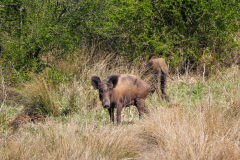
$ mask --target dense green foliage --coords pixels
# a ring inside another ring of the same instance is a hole
[[[150,54],[154,54],[161,55],[171,61],[171,65],[178,65],[184,61],[189,61],[193,64],[199,62],[203,56],[209,55],[222,62],[233,53],[238,44],[235,39],[239,29],[240,2],[233,0],[229,1],[215,0],[208,1],[192,0],[126,0],[122,1],[112,0],[88,0],[82,1],[74,0],[70,1],[44,0],[4,0],[0,2],[0,55],[1,65],[7,68],[8,72],[15,75],[15,80],[21,77],[29,79],[29,71],[39,72],[47,66],[53,67],[50,62],[74,54],[78,53],[77,50],[95,48],[96,55],[99,49],[108,53],[119,53],[126,56],[127,60],[138,60],[139,55],[146,57]]]

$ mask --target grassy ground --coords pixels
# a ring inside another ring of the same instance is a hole
[[[137,109],[133,106],[124,109],[122,116],[122,123],[119,127],[110,123],[108,112],[102,108],[101,103],[98,98],[98,92],[93,89],[90,82],[91,76],[96,75],[102,78],[106,78],[109,74],[116,73],[126,73],[140,76],[143,71],[139,65],[129,64],[119,57],[113,63],[110,56],[93,60],[89,57],[79,57],[75,63],[70,63],[62,62],[58,64],[58,71],[66,80],[55,85],[53,74],[45,73],[36,76],[32,81],[25,83],[23,88],[19,91],[15,91],[22,97],[7,102],[0,114],[1,117],[8,115],[13,118],[22,113],[31,111],[50,115],[46,124],[34,124],[30,123],[21,127],[17,130],[13,130],[8,126],[8,122],[2,119],[0,126],[0,159],[119,159],[240,159],[240,121],[239,117],[240,105],[240,78],[238,66],[236,66],[218,71],[203,82],[201,77],[194,75],[180,75],[180,77],[174,76],[175,81],[168,81],[167,92],[171,98],[171,102],[167,103],[158,98],[156,93],[146,101],[146,106],[151,110],[151,115],[139,121]],[[9,91],[8,97],[12,97]]]

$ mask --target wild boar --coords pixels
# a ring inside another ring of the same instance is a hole
[[[99,77],[95,76],[94,75],[91,79],[91,83],[93,87],[99,91],[99,97],[101,101],[104,108],[109,110],[108,111],[110,116],[110,120],[114,123],[114,108],[118,109],[117,110],[117,124],[119,125],[121,122],[121,112],[122,108],[127,107],[131,105],[135,105],[137,108],[139,113],[139,117],[141,118],[143,113],[149,114],[149,110],[145,107],[145,101],[150,91],[150,86],[145,82],[138,77],[133,75],[127,74],[112,74],[105,79],[101,81]]]
[[[166,94],[165,88],[166,90],[167,81],[166,76],[170,78],[171,80],[175,80],[168,74],[168,67],[164,59],[162,58],[160,58],[154,55],[151,55],[149,58],[149,60],[146,66],[146,69],[142,77],[142,78],[148,75],[149,77],[150,75],[149,82],[150,86],[151,84],[151,89],[150,94],[153,94],[156,89],[158,94],[160,98],[160,94],[162,98],[169,102],[169,98]],[[162,93],[162,96],[160,93],[160,89]]]

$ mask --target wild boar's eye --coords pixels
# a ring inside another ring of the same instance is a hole
[[[99,92],[103,92],[103,89],[101,88],[100,87]]]
[[[113,88],[108,88],[108,91],[111,91],[112,89]]]

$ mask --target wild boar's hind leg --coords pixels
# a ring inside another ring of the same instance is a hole
[[[160,83],[159,82],[160,80],[158,72],[152,72],[152,75],[149,82],[150,82],[151,88],[150,93],[149,91],[149,95],[152,96],[156,90],[157,94],[161,95],[160,94],[159,92],[160,90]]]
[[[161,76],[161,84],[160,89],[161,87],[162,96],[161,94],[162,99],[164,99],[168,102],[169,102],[169,98],[166,94],[166,90],[167,80],[166,73],[165,75],[162,71]]]
[[[149,111],[145,106],[145,100],[141,99],[136,99],[135,104],[138,110],[139,114],[139,118],[141,119],[143,115],[143,113],[149,114],[150,112]]]
[[[162,91],[161,85],[162,83],[161,79],[162,77],[161,78],[162,74],[161,76],[158,72],[158,74],[155,74],[155,80],[156,78],[155,82],[154,87],[155,85],[155,89],[157,93],[159,98],[161,97],[160,89]]]
[[[114,125],[114,107],[109,108],[108,110],[110,117],[110,122],[111,120]]]

